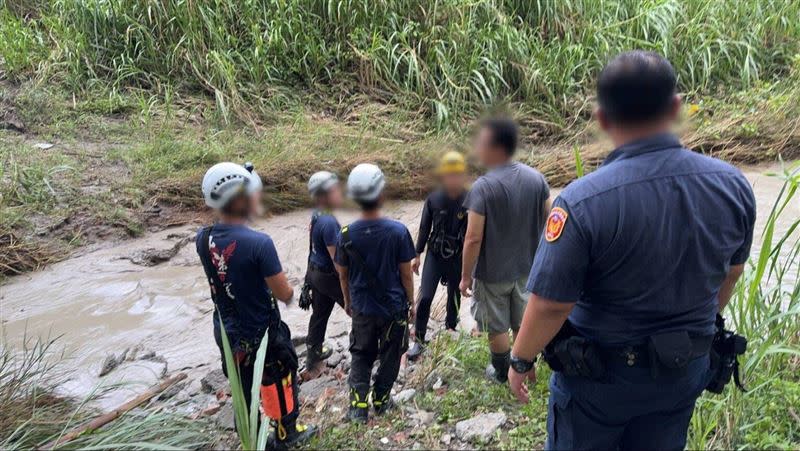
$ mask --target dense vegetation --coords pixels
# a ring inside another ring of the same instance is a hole
[[[346,117],[367,100],[387,104],[407,113],[406,120],[424,117],[429,124],[457,124],[490,106],[510,103],[543,132],[561,131],[588,112],[594,77],[610,55],[633,48],[653,49],[670,58],[679,73],[681,90],[690,93],[727,93],[784,76],[800,47],[800,3],[790,0],[720,2],[715,0],[542,0],[377,0],[180,0],[164,2],[141,0],[2,0],[0,16],[0,56],[6,76],[18,80],[32,76],[56,77],[78,91],[136,88],[167,96],[174,92],[204,92],[213,97],[223,117],[252,118],[252,112],[273,112],[298,102],[315,103]]]
[[[307,201],[303,181],[321,165],[342,174],[359,161],[377,161],[387,170],[392,195],[415,198],[425,192],[427,161],[447,147],[463,145],[465,125],[488,109],[508,110],[522,122],[526,145],[519,157],[538,167],[556,187],[575,177],[574,154],[591,170],[608,149],[586,131],[596,73],[611,55],[634,47],[660,51],[672,61],[679,74],[680,88],[691,104],[681,133],[689,147],[742,164],[800,156],[800,2],[793,0],[115,0],[0,0],[0,276],[31,270],[68,255],[68,246],[140,233],[149,226],[165,226],[197,217],[198,179],[207,165],[223,159],[256,161],[274,212],[299,207]],[[692,424],[689,448],[800,447],[800,342],[800,254],[794,221],[788,231],[775,232],[772,220],[727,313],[735,326],[752,340],[744,365],[750,392],[742,395],[729,387],[724,396],[703,396]],[[441,447],[440,434],[476,411],[506,410],[513,425],[492,444],[507,448],[539,446],[543,440],[547,369],[542,369],[534,403],[520,410],[504,387],[487,387],[481,375],[483,339],[442,337],[432,345],[432,356],[421,370],[419,407],[435,412],[436,423],[413,438],[427,447]],[[54,394],[55,376],[47,342],[25,352],[0,347],[0,448],[29,448],[51,440],[92,413]],[[211,440],[199,424],[162,413],[139,412],[72,444],[85,447],[150,446],[197,447]],[[313,447],[382,447],[380,439],[407,425],[404,413],[396,413],[367,431],[338,424],[338,414],[329,416],[325,433]],[[789,202],[797,202],[798,173],[787,174],[787,192],[776,202],[775,215]],[[445,393],[424,390],[424,374],[435,372],[447,382]],[[50,150],[34,147],[39,141],[57,144]]]

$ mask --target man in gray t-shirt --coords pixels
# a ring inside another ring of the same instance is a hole
[[[464,245],[461,290],[465,297],[474,295],[471,309],[480,330],[488,333],[491,353],[491,364],[487,368],[487,375],[498,382],[506,382],[510,356],[509,330],[518,331],[526,305],[525,286],[550,206],[548,184],[541,173],[512,159],[517,145],[517,128],[513,121],[499,118],[484,121],[476,138],[475,150],[480,162],[490,170],[475,182],[464,203],[468,211],[468,227]]]

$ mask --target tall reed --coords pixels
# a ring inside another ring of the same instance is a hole
[[[774,175],[785,180],[783,188],[775,201],[762,232],[762,238],[742,280],[738,283],[731,302],[723,314],[738,332],[749,339],[748,350],[741,362],[747,393],[741,393],[731,384],[722,395],[703,395],[693,418],[689,444],[690,449],[722,448],[727,449],[745,446],[778,447],[796,447],[800,442],[800,432],[797,402],[800,402],[800,379],[796,376],[800,363],[800,237],[798,233],[800,218],[787,217],[787,207],[794,204],[800,180],[800,165],[793,165]]]
[[[571,0],[549,1],[509,0],[240,0],[180,0],[161,2],[146,0],[50,0],[34,11],[0,15],[0,36],[23,38],[0,45],[0,56],[12,63],[7,69],[12,76],[29,72],[41,62],[53,73],[66,73],[76,87],[104,85],[158,89],[168,86],[208,92],[225,114],[269,106],[279,106],[309,91],[336,104],[357,94],[420,112],[436,123],[449,123],[480,111],[486,106],[513,102],[547,127],[561,128],[569,117],[588,113],[586,95],[591,93],[596,74],[609,57],[623,50],[642,48],[661,52],[675,64],[683,92],[737,89],[785,73],[800,48],[800,3],[792,0],[744,0],[724,2],[713,0]],[[31,47],[31,62],[20,57],[20,46]],[[42,42],[52,51],[42,55]]]

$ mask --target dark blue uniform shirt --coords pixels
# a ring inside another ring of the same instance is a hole
[[[329,246],[336,246],[339,232],[341,227],[335,217],[328,213],[322,212],[315,212],[312,221],[313,225],[311,231],[311,250],[310,261],[321,270],[330,272],[334,270],[333,262],[327,248]]]
[[[528,290],[542,297],[563,302],[577,302],[569,318],[580,333],[603,344],[639,343],[654,333],[683,330],[695,335],[713,335],[719,289],[731,266],[744,263],[748,259],[755,218],[755,203],[751,187],[739,170],[727,163],[684,149],[675,135],[663,134],[627,144],[615,150],[598,170],[570,184],[555,201],[530,273]]]
[[[234,346],[242,339],[251,344],[260,342],[274,312],[270,291],[264,279],[280,273],[282,269],[274,243],[268,235],[253,230],[244,225],[215,224],[209,236],[209,245],[211,273],[218,276],[224,292],[216,294],[220,301],[231,301],[236,313],[229,317],[222,317],[230,341]],[[218,317],[215,311],[213,320],[215,328],[219,328]],[[198,255],[201,251],[199,240],[196,244]]]
[[[358,220],[348,226],[350,239],[354,250],[358,253],[386,291],[385,296],[374,291],[369,275],[362,266],[352,261],[343,248],[343,236],[340,234],[335,257],[337,264],[348,267],[349,281],[352,309],[361,315],[390,318],[397,313],[408,309],[409,303],[400,277],[399,264],[412,261],[416,256],[414,245],[409,232],[403,224],[397,221],[382,218],[375,220]]]

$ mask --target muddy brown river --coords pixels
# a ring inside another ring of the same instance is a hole
[[[72,371],[70,380],[61,387],[64,392],[83,397],[99,387],[115,386],[97,403],[102,407],[113,406],[140,392],[167,372],[186,371],[193,384],[199,384],[199,377],[218,366],[218,352],[212,338],[211,315],[213,310],[208,287],[191,241],[167,261],[150,267],[136,264],[129,259],[148,249],[166,250],[193,235],[199,225],[190,225],[170,229],[94,250],[53,265],[43,270],[9,279],[0,289],[0,317],[3,342],[18,347],[25,337],[60,337],[56,345],[64,348],[68,357],[63,367]],[[297,288],[305,271],[308,245],[307,226],[309,211],[299,211],[258,221],[254,226],[273,237],[286,272]],[[757,231],[761,229],[783,182],[779,179],[762,175],[769,168],[753,168],[745,171],[755,190],[759,215]],[[415,236],[421,210],[421,202],[397,202],[387,208],[387,215],[404,222]],[[292,305],[282,307],[282,315],[296,336],[306,335],[308,313]],[[341,337],[347,333],[350,321],[338,307],[332,316],[328,331],[328,337]],[[98,376],[109,354],[118,356],[127,350],[127,357],[120,367],[103,377]],[[790,206],[776,232],[776,237],[781,236],[791,222],[800,216],[800,200]],[[440,288],[432,317],[442,320],[443,316],[443,290]],[[461,316],[461,327],[467,330],[473,328],[466,301]],[[354,212],[346,212],[339,217],[342,223],[353,220]]]

